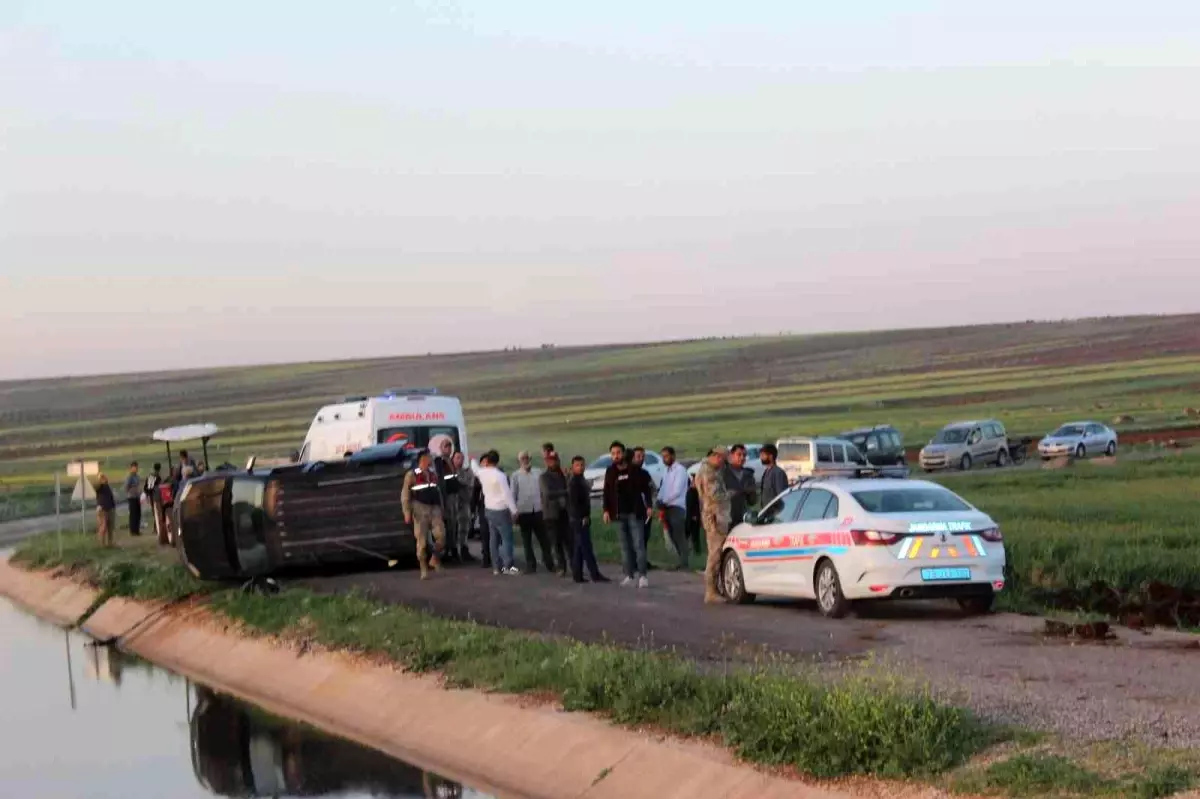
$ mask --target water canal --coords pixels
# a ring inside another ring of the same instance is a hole
[[[91,646],[88,637],[46,624],[0,598],[0,731],[0,796],[48,799],[87,797],[188,799],[192,797],[433,797],[487,799],[483,794],[370,749],[279,718],[111,648]]]

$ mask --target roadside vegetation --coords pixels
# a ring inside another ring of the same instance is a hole
[[[1196,486],[1200,484],[1200,456],[1170,455],[1151,460],[1132,460],[1112,465],[1084,462],[1060,469],[995,472],[945,478],[943,483],[983,509],[1000,523],[1009,560],[1009,575],[1004,600],[1011,609],[1059,608],[1099,613],[1134,626],[1153,624],[1200,628],[1200,516],[1196,512]]]
[[[569,711],[593,712],[622,725],[655,727],[681,736],[703,738],[725,745],[747,762],[821,778],[861,775],[889,779],[916,779],[957,792],[1003,796],[1111,796],[1150,799],[1188,790],[1200,772],[1200,753],[1153,748],[1125,742],[1077,747],[1045,735],[997,727],[936,698],[921,685],[867,663],[835,683],[771,661],[713,669],[670,654],[605,646],[443,619],[409,608],[381,603],[361,594],[321,595],[294,588],[272,597],[243,592],[239,588],[195,581],[168,552],[145,546],[101,550],[90,536],[66,534],[61,559],[54,534],[31,538],[13,556],[14,562],[31,569],[57,570],[100,588],[102,600],[116,596],[148,601],[198,603],[240,625],[247,634],[272,636],[300,648],[323,647],[385,658],[410,671],[442,673],[447,686],[553,698]]]

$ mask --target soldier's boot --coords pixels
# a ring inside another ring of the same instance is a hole
[[[436,552],[430,557],[429,562],[429,567],[436,571],[442,569],[442,563],[438,553]]]
[[[705,590],[704,603],[707,604],[720,604],[724,603],[724,599],[714,590],[709,588]]]

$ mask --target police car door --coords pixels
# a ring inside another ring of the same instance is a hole
[[[786,575],[788,595],[815,599],[813,579],[817,560],[823,556],[841,554],[845,547],[838,547],[838,523],[839,501],[833,492],[814,486],[808,491],[798,512],[796,521],[791,527],[793,543],[791,550],[793,558]]]
[[[748,592],[781,593],[789,583],[786,573],[789,565],[788,549],[796,515],[807,490],[798,489],[787,492],[776,499],[759,513],[753,525],[748,529],[742,527],[734,544],[741,554],[744,577]]]

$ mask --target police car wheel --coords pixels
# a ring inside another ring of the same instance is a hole
[[[840,579],[831,560],[823,560],[817,567],[815,580],[817,603],[821,614],[829,618],[839,619],[844,617],[850,609],[850,604],[843,594],[840,584]]]
[[[1105,450],[1107,456],[1111,457],[1116,454],[1117,446],[1115,441],[1110,441],[1107,446],[1106,451]]]
[[[1086,449],[1083,444],[1079,444],[1076,449],[1075,454],[1076,459],[1082,459],[1086,457]]]
[[[754,601],[755,595],[746,591],[742,569],[737,555],[733,552],[726,552],[722,563],[721,576],[719,582],[721,594],[730,601],[737,604],[747,604]]]

